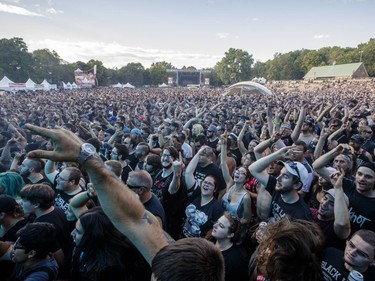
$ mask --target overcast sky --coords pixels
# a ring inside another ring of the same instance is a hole
[[[244,50],[253,55],[254,60],[265,61],[272,58],[276,52],[282,53],[302,49],[317,49],[330,46],[355,47],[359,44],[368,42],[370,38],[375,38],[375,0],[188,0],[117,0],[0,0],[0,38],[22,37],[31,51],[44,48],[57,51],[61,58],[69,62],[99,60],[108,68],[121,67],[130,62],[139,62],[147,69],[153,62],[166,61],[179,68],[186,66],[194,66],[198,68],[213,67],[225,54],[230,47]]]

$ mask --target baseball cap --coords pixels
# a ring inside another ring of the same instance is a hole
[[[115,130],[111,128],[107,128],[109,129],[105,130],[106,133],[113,135],[115,132]]]
[[[1,195],[0,196],[0,212],[9,213],[10,213],[14,212],[17,205],[18,204],[14,198],[8,195],[3,194]]]
[[[374,173],[375,171],[375,162],[373,161],[369,161],[360,166],[361,167],[365,167],[371,169]]]
[[[111,116],[107,119],[110,121],[117,121],[117,117],[112,115],[113,116]]]
[[[291,129],[291,124],[289,123],[282,123],[280,128],[286,128]]]
[[[356,134],[352,136],[351,136],[350,140],[351,140],[357,143],[364,143],[364,139],[361,135],[357,134]]]
[[[278,164],[286,168],[288,172],[295,176],[299,178],[303,185],[307,182],[308,178],[308,172],[304,165],[299,162],[293,161],[284,162],[282,161],[278,161]]]
[[[133,128],[130,132],[130,134],[135,134],[139,136],[143,135],[142,134],[142,131],[141,130],[137,128]]]
[[[215,133],[217,132],[217,127],[216,126],[211,124],[212,125],[208,125],[210,126],[206,129],[209,131],[211,131]]]
[[[330,194],[334,199],[335,197],[335,191],[337,191],[333,188],[327,190],[325,190],[325,194],[326,193]],[[347,206],[349,206],[349,200],[347,195],[345,193],[344,195],[344,199]]]

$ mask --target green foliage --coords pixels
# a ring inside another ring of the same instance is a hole
[[[29,78],[40,84],[44,78],[50,83],[69,82],[74,82],[74,70],[79,68],[85,71],[92,69],[96,64],[97,68],[97,79],[100,86],[106,86],[117,83],[130,83],[137,86],[148,85],[155,86],[167,82],[167,77],[173,75],[166,70],[174,68],[172,64],[164,61],[153,63],[150,68],[145,69],[141,63],[129,63],[119,69],[106,68],[101,61],[91,60],[86,63],[81,61],[70,63],[63,61],[55,50],[44,49],[36,50],[30,53],[24,40],[16,37],[9,39],[0,39],[0,79],[5,75],[15,82],[24,82]],[[202,82],[206,78],[210,78],[210,85],[217,86],[233,84],[241,81],[250,80],[255,77],[263,77],[269,80],[289,80],[302,79],[311,68],[317,66],[363,62],[370,77],[375,77],[375,39],[370,39],[369,42],[360,44],[355,48],[325,47],[318,50],[309,50],[305,49],[292,51],[284,54],[276,53],[273,59],[263,62],[258,61],[254,64],[253,56],[244,50],[231,48],[225,53],[223,58],[210,70],[202,73]],[[189,69],[195,66],[183,67]]]
[[[162,82],[166,83],[168,78],[167,69],[171,69],[172,67],[171,63],[170,63],[164,61],[160,62],[152,63],[151,67],[150,68],[150,84],[153,85],[158,85],[164,83]]]
[[[221,61],[216,64],[215,68],[214,68],[220,80],[225,84],[233,84],[242,81],[246,80],[250,80],[251,74],[251,66],[254,61],[252,57],[248,52],[238,49],[230,48],[225,54]]]

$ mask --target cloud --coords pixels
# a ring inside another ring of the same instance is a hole
[[[256,17],[255,17],[250,20],[254,21],[258,21],[260,19]]]
[[[322,34],[320,35],[314,35],[314,37],[313,38],[317,40],[328,38],[331,36],[327,34]]]
[[[216,35],[221,39],[225,39],[226,38],[231,34],[227,33],[216,33]]]
[[[62,41],[47,39],[39,41],[32,41],[26,42],[30,51],[46,48],[50,50],[55,50],[61,58],[71,63],[73,62],[80,61],[87,62],[92,59],[102,61],[105,66],[111,68],[124,66],[132,62],[140,62],[145,68],[150,67],[152,63],[163,61],[169,62],[174,66],[180,68],[183,66],[194,66],[198,68],[203,68],[212,67],[223,57],[213,55],[185,53],[176,51],[152,49],[146,49],[134,47],[124,46],[115,42],[111,43],[82,41]]]
[[[20,15],[27,16],[38,16],[43,17],[43,15],[29,11],[23,8],[12,5],[11,5],[0,3],[0,12],[4,12],[7,13]]]
[[[51,14],[62,14],[65,13],[61,10],[57,10],[53,8],[48,8],[47,10],[46,8],[46,13]]]

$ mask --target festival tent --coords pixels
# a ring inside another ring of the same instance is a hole
[[[32,91],[36,90],[36,83],[29,78],[25,83],[26,87],[26,90],[34,90]]]
[[[72,89],[72,85],[69,81],[66,85],[67,87],[67,89]]]
[[[170,86],[166,85],[168,84],[163,83],[162,84],[157,87],[165,88]]]
[[[0,81],[0,90],[3,90],[8,91],[12,90],[12,89],[9,84],[14,82],[9,79],[8,77],[4,76]]]
[[[73,89],[77,89],[78,87],[76,83],[74,82],[71,84]]]
[[[123,88],[136,88],[134,86],[129,83],[125,83],[127,84],[123,85]]]
[[[118,82],[118,83],[111,86],[111,87],[116,88],[121,88],[124,86],[122,84]]]
[[[272,92],[266,87],[258,83],[250,81],[244,81],[232,85],[227,88],[223,94],[223,95],[234,94],[246,94],[259,93],[265,95],[272,95]]]
[[[47,91],[53,89],[53,90],[57,90],[57,85],[55,84],[51,84],[45,79],[44,79],[41,84],[42,86],[43,84],[43,89]],[[63,84],[64,86],[64,81]]]

